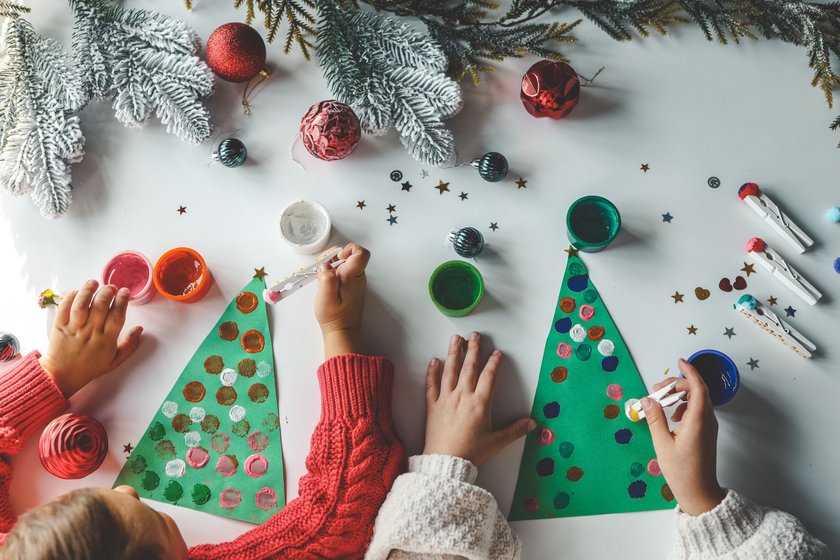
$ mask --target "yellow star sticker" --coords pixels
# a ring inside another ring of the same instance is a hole
[[[687,327],[688,333],[688,334],[692,335],[696,335],[698,328],[696,327],[693,324],[689,327]]]
[[[525,180],[521,177],[520,176],[519,180],[515,181],[516,186],[517,184],[518,189],[527,188],[526,186],[527,180]]]
[[[438,190],[441,195],[445,192],[449,191],[448,187],[449,183],[448,182],[444,182],[441,180],[439,180],[439,185],[433,188],[439,189]]]
[[[262,267],[258,269],[255,268],[255,273],[253,277],[257,279],[261,280],[265,279],[263,278],[269,274],[265,272],[264,267]]]
[[[579,250],[570,245],[567,249],[563,250],[568,253],[569,256],[578,256]]]
[[[754,269],[754,264],[745,262],[744,267],[740,270],[746,273],[747,277],[756,272]]]

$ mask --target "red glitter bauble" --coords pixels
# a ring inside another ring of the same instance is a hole
[[[214,30],[207,41],[206,54],[206,62],[219,77],[229,82],[245,82],[255,77],[263,69],[266,59],[266,46],[260,34],[253,28],[243,23],[233,22],[222,25]]]
[[[64,479],[78,479],[89,475],[99,468],[107,455],[108,446],[107,435],[103,426],[95,419],[87,414],[69,413],[55,419],[46,426],[39,440],[39,455],[43,467],[54,476]]]
[[[361,136],[361,126],[358,118],[348,105],[334,100],[326,100],[313,105],[302,118],[300,128],[300,134],[304,145],[310,153],[321,160],[330,161],[343,159],[353,152]]]
[[[580,85],[578,76],[572,67],[566,63],[543,60],[532,65],[522,79],[520,96],[526,110],[533,116],[539,118],[546,117],[561,119],[567,116],[578,103],[580,95]]]

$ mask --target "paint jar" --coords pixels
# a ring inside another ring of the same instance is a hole
[[[153,278],[154,284],[158,291],[166,297],[182,303],[194,303],[203,298],[209,290],[212,282],[212,276],[202,256],[195,250],[184,247],[180,247],[168,251],[161,256],[155,264]]]
[[[620,213],[613,203],[603,197],[593,195],[583,197],[573,202],[568,211],[566,221],[568,238],[574,247],[584,252],[592,253],[600,251],[607,247],[617,236],[620,230],[621,222]]]
[[[484,281],[478,269],[470,263],[458,260],[451,260],[443,263],[434,270],[429,281],[429,293],[437,308],[445,315],[453,317],[462,317],[473,311],[482,299],[484,292]]]
[[[149,302],[154,296],[156,291],[153,279],[153,267],[148,258],[140,252],[132,250],[128,250],[119,253],[112,257],[103,268],[102,275],[102,285],[110,284],[120,288],[126,288],[130,290],[130,301],[136,305],[142,305]]]
[[[704,349],[696,352],[688,358],[688,362],[697,369],[708,388],[713,406],[721,406],[734,398],[740,386],[740,378],[738,370],[733,360],[720,351],[709,349]]]
[[[299,200],[291,203],[282,210],[279,220],[279,224],[281,236],[294,252],[301,254],[314,254],[320,252],[327,246],[331,233],[331,218],[325,207],[318,202],[306,200]]]

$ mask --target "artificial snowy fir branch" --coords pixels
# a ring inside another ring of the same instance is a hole
[[[112,100],[116,118],[128,127],[143,127],[154,112],[168,131],[193,144],[201,143],[211,134],[210,115],[202,100],[213,92],[214,84],[212,71],[199,57],[201,43],[194,31],[185,23],[162,14],[139,9],[121,9],[101,0],[70,0],[76,19],[73,36],[73,52],[76,63],[83,75],[85,86],[89,93],[99,98]]]
[[[9,192],[18,195],[29,193],[44,216],[51,218],[59,217],[66,212],[71,201],[71,164],[81,160],[84,154],[84,138],[77,117],[71,115],[88,101],[79,75],[69,62],[67,54],[57,41],[39,36],[27,21],[19,18],[8,22],[5,45],[8,62],[0,74],[0,186]]]
[[[392,125],[400,134],[403,145],[416,160],[426,164],[439,166],[451,160],[455,154],[454,137],[442,122],[459,112],[462,105],[462,93],[457,83],[446,76],[447,58],[437,45],[425,35],[382,14],[362,11],[343,11],[330,1],[324,0],[321,5],[317,50],[321,66],[335,96],[353,108],[366,132],[383,135]]]

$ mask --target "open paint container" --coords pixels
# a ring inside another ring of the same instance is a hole
[[[112,284],[118,288],[126,288],[130,290],[130,301],[136,305],[141,305],[149,302],[154,296],[156,292],[153,280],[153,266],[147,257],[138,251],[128,250],[119,253],[110,259],[104,267],[102,273],[102,285]]]
[[[738,370],[734,362],[725,354],[716,350],[704,349],[694,353],[687,361],[698,370],[709,390],[712,403],[715,406],[723,405],[733,399],[737,393],[740,386],[740,378]]]
[[[282,210],[279,220],[280,232],[283,239],[297,254],[313,254],[322,251],[328,244],[331,233],[331,219],[325,207],[318,202],[306,200],[299,200],[291,203]]]
[[[437,308],[445,315],[453,317],[462,317],[473,311],[482,299],[484,292],[484,281],[478,269],[470,263],[458,260],[451,260],[443,263],[434,270],[429,281],[429,293]]]
[[[566,221],[568,238],[574,247],[582,251],[591,253],[600,251],[607,247],[617,236],[620,230],[621,222],[620,213],[613,203],[601,196],[590,195],[581,198],[572,203],[567,213]]]
[[[194,303],[203,298],[209,290],[212,282],[212,276],[202,256],[195,250],[184,247],[169,250],[161,256],[155,264],[153,278],[154,284],[158,291],[166,297],[182,303]]]

